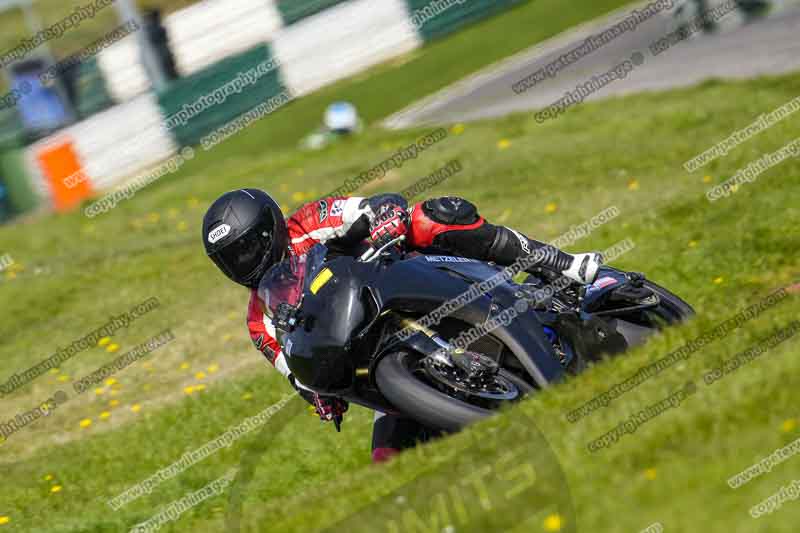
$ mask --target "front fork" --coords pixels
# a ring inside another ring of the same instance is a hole
[[[487,357],[455,347],[435,331],[422,325],[411,319],[405,318],[400,321],[401,327],[417,331],[428,340],[429,350],[418,350],[424,354],[429,363],[437,363],[463,372],[469,380],[484,375],[488,376],[496,374],[499,369],[499,365]]]

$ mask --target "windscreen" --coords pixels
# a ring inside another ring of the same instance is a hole
[[[327,253],[327,247],[318,243],[305,254],[299,256],[291,255],[281,262],[270,268],[262,278],[258,291],[265,304],[268,316],[273,317],[279,304],[284,302],[295,307],[300,305],[303,292],[324,263]]]

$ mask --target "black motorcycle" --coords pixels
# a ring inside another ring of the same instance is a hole
[[[663,328],[693,316],[693,309],[682,299],[638,274],[603,266],[592,286],[580,285],[543,270],[533,272],[521,283],[514,282],[498,265],[454,256],[406,253],[394,241],[378,250],[369,249],[360,257],[340,256],[318,244],[307,255],[291,258],[269,269],[258,288],[276,327],[289,368],[301,383],[321,394],[338,396],[351,402],[388,413],[399,413],[435,430],[454,431],[491,414],[495,409],[582,370],[588,362],[629,349]]]

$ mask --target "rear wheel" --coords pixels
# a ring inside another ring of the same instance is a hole
[[[399,410],[427,427],[453,432],[491,415],[495,409],[506,403],[518,400],[533,389],[526,382],[508,371],[501,369],[495,374],[493,383],[487,383],[482,396],[478,390],[468,393],[462,388],[457,388],[441,379],[432,378],[421,362],[421,356],[404,351],[398,351],[386,355],[378,364],[376,371],[376,382],[381,393]]]
[[[689,319],[695,314],[693,308],[679,297],[668,290],[648,280],[643,280],[643,287],[649,290],[657,297],[658,303],[652,307],[631,312],[609,310],[601,313],[612,319],[616,330],[623,336],[630,347],[640,345],[655,333],[667,327],[676,325]]]

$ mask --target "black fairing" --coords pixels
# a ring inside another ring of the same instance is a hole
[[[333,277],[314,294],[308,291],[304,293],[302,305],[298,315],[298,326],[290,333],[284,344],[288,367],[303,384],[320,391],[345,389],[351,384],[354,368],[354,359],[350,354],[352,337],[363,323],[365,318],[365,309],[360,297],[362,290],[374,272],[374,265],[355,262],[352,258],[340,257],[324,264],[333,273]]]
[[[495,277],[500,270],[483,262],[438,256],[417,256],[409,259],[379,263],[361,263],[349,257],[340,257],[327,262],[325,266],[332,271],[333,277],[314,294],[305,292],[297,327],[288,335],[286,352],[289,368],[301,382],[321,392],[344,391],[352,386],[356,357],[368,354],[352,354],[355,334],[361,331],[376,314],[389,310],[420,316],[433,310],[441,304],[462,295],[473,283]],[[534,313],[527,312],[520,315],[508,325],[497,328],[492,333],[512,351],[537,385],[543,387],[562,376],[564,372]],[[513,285],[504,282],[449,315],[468,324],[478,324],[512,306],[516,300]],[[366,294],[377,304],[377,310],[365,308]]]
[[[583,311],[590,312],[600,307],[612,292],[627,282],[626,273],[606,266],[601,266],[596,277],[595,283],[588,287],[583,299],[581,307]]]

